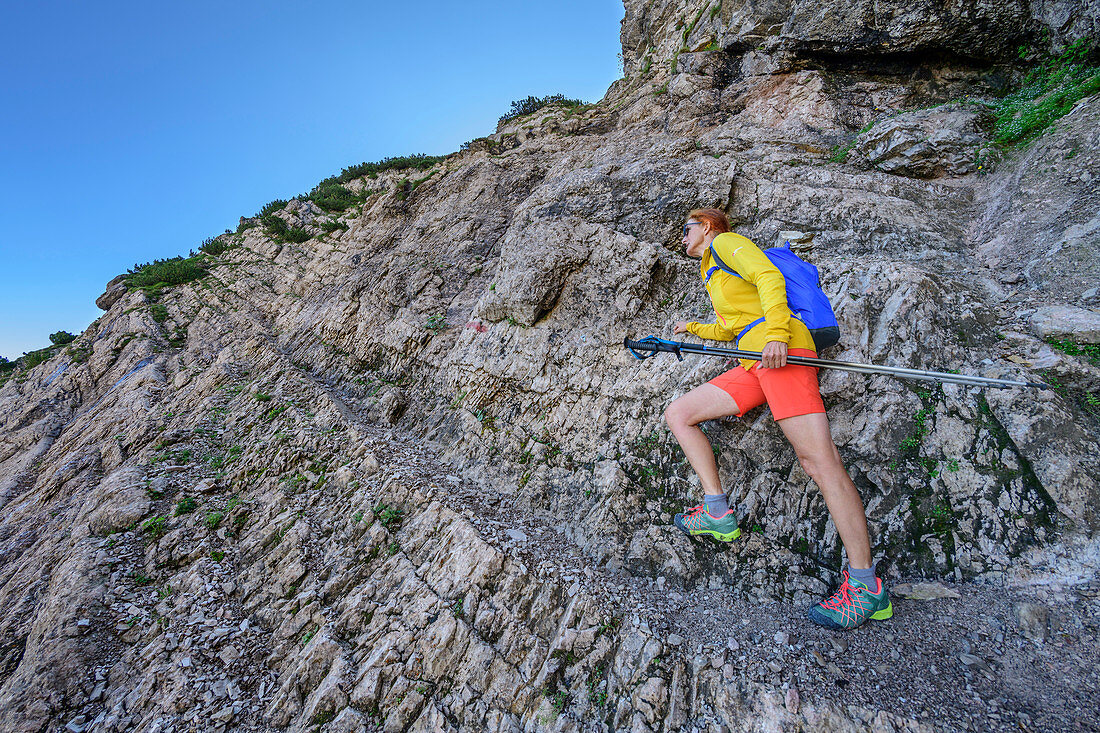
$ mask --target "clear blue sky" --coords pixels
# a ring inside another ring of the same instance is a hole
[[[462,142],[490,133],[513,100],[556,93],[595,102],[619,75],[621,0],[567,0],[551,3],[503,2],[195,2],[185,3],[52,1],[7,4],[0,34],[0,216],[0,355],[13,359],[27,351],[49,345],[48,334],[62,329],[78,334],[101,313],[93,303],[109,280],[138,262],[184,254],[274,199],[292,197],[351,164],[411,153],[445,154],[457,150]]]

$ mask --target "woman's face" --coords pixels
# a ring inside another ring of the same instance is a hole
[[[708,223],[698,221],[693,219],[689,219],[685,222],[684,229],[684,236],[682,241],[685,246],[685,251],[688,256],[695,258],[701,258],[707,247],[707,236],[710,231]]]

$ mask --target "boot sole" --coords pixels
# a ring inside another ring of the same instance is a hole
[[[741,536],[741,530],[738,528],[728,533],[722,533],[712,530],[703,530],[691,531],[689,535],[694,536],[709,535],[718,541],[727,542],[731,542]]]

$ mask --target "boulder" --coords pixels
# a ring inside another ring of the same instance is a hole
[[[1034,333],[1042,339],[1066,339],[1079,343],[1100,344],[1100,313],[1082,308],[1064,305],[1054,305],[1038,309],[1031,317],[1031,325]]]
[[[107,311],[127,293],[127,288],[125,282],[125,274],[114,277],[107,285],[105,292],[97,298],[96,305],[102,310]]]

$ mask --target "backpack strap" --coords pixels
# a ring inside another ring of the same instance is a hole
[[[715,249],[712,242],[709,247],[709,251],[716,266],[708,270],[707,279],[708,283],[711,276],[717,268],[728,274],[744,279],[741,275],[728,265],[720,258]]]
[[[734,341],[735,343],[735,348],[739,348],[739,342],[751,329],[765,321],[765,317],[762,317],[749,324],[740,331]]]

